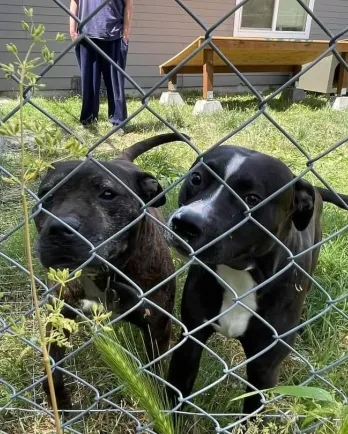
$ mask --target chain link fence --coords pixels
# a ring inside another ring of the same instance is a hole
[[[41,79],[77,44],[83,39],[125,76],[141,96],[141,106],[119,125],[113,128],[90,147],[86,156],[71,172],[43,197],[39,198],[36,192],[28,189],[27,194],[37,204],[37,210],[30,215],[31,220],[39,213],[45,213],[63,224],[62,220],[49,213],[42,205],[44,199],[53,194],[89,163],[93,163],[126,188],[131,194],[136,196],[120,179],[95,158],[94,153],[107,139],[145,110],[149,111],[201,157],[201,164],[235,196],[236,194],[204,161],[205,152],[201,152],[186,136],[149,105],[149,100],[154,92],[179,71],[188,60],[209,45],[232,70],[258,100],[258,108],[254,115],[212,145],[209,149],[218,147],[255,121],[258,117],[265,117],[306,159],[306,167],[291,183],[286,185],[278,194],[307,174],[311,174],[341,200],[335,192],[315,168],[316,163],[346,143],[348,137],[335,143],[319,155],[312,155],[280,125],[267,109],[270,102],[324,57],[330,53],[338,59],[348,72],[348,66],[336,48],[337,43],[348,30],[348,26],[334,36],[303,0],[296,0],[327,35],[330,41],[328,49],[312,63],[265,98],[251,83],[226,57],[214,43],[212,38],[215,30],[249,0],[244,0],[234,7],[211,27],[206,27],[192,7],[180,0],[174,0],[178,8],[183,8],[201,28],[205,35],[205,42],[168,74],[162,78],[148,91],[143,90],[131,77],[101,51],[89,38],[82,35],[57,56],[53,64],[44,68],[40,74]],[[100,388],[100,377],[97,386],[93,383],[93,375],[87,380],[76,367],[76,361],[89,369],[89,364],[95,362],[89,356],[93,339],[89,336],[80,336],[75,339],[73,350],[56,364],[52,359],[53,368],[63,373],[67,380],[67,387],[78,388],[81,397],[90,396],[89,403],[83,407],[64,412],[62,426],[67,433],[101,432],[119,432],[115,429],[122,414],[126,418],[129,428],[124,428],[123,432],[143,432],[154,433],[153,425],[145,423],[144,412],[123,399],[119,386],[112,388],[114,379],[106,376],[105,380],[110,389]],[[189,396],[182,397],[187,407],[166,410],[171,413],[184,414],[192,423],[192,428],[184,432],[215,432],[228,433],[237,432],[242,420],[250,417],[241,413],[238,406],[229,412],[217,402],[213,409],[200,403],[199,398],[205,394],[214,394],[214,387],[223,382],[229,383],[231,399],[242,393],[247,382],[242,372],[251,359],[223,360],[211,346],[203,345],[210,359],[219,362],[219,372],[215,381],[202,387]],[[40,403],[41,389],[44,378],[39,360],[28,368],[34,373],[27,387],[20,389],[1,378],[1,414],[17,418],[18,428],[34,413],[36,417],[43,419],[38,432],[45,432],[47,421],[46,416],[53,416],[50,408]],[[90,247],[90,258],[79,268],[84,269],[93,259],[98,259],[118,275],[122,276],[137,292],[138,302],[137,306],[146,301],[150,306],[154,303],[147,297],[159,290],[171,280],[177,279],[179,288],[189,266],[197,263],[213,274],[211,269],[196,256],[206,247],[191,253],[189,261],[184,264],[176,261],[177,267],[175,273],[148,291],[144,291],[119,269],[102,257],[100,250],[105,244],[121,237],[142,219],[152,219],[166,231],[171,231],[149,211],[149,207],[158,197],[146,204],[138,197],[141,207],[140,216],[100,245],[93,245],[77,231],[79,238]],[[340,358],[317,370],[310,361],[307,354],[293,348],[290,356],[307,368],[308,376],[302,385],[318,384],[335,393],[338,400],[346,404],[348,391],[342,390],[339,378],[334,383],[325,376],[331,369],[348,364],[348,354],[345,349]],[[315,278],[311,278],[314,287],[323,294],[325,307],[295,329],[280,336],[262,317],[258,316],[274,333],[274,341],[288,345],[284,340],[293,330],[303,329],[334,310],[348,326],[348,313],[342,306],[348,297],[348,291],[333,299],[330,294]],[[13,336],[24,353],[29,347],[36,356],[42,354],[38,343],[21,335],[9,320],[10,316],[3,311],[0,318],[0,345],[5,345],[5,336]],[[292,419],[292,432],[315,432],[326,420],[316,420],[302,429],[300,411],[294,421],[292,411],[279,409],[275,412],[266,415],[270,418]],[[15,257],[9,257],[2,248],[0,256],[7,265],[8,275],[0,278],[6,280],[17,279],[21,274],[20,283],[26,285],[27,267]],[[80,137],[52,113],[47,112],[32,97],[31,90],[29,86],[24,92],[24,104],[31,106],[46,116],[66,133],[81,141]],[[0,301],[14,311],[18,312],[29,321],[33,321],[34,307],[23,304],[23,293],[12,294],[10,302]],[[40,291],[40,305],[43,306],[56,297],[55,292],[57,285],[50,287],[37,275],[36,282]],[[301,272],[306,273],[295,261],[306,252],[295,256],[288,250],[289,266],[254,288],[254,293],[294,265]],[[172,314],[159,307],[173,322],[175,328],[184,330],[185,340],[195,339],[177,314]],[[0,245],[4,247],[11,237],[17,237],[19,243],[22,223],[4,233],[0,231]],[[109,428],[105,430],[88,431],[87,421],[92,415],[96,420],[109,419]],[[280,245],[280,241],[255,219],[252,212],[247,212],[243,224],[251,221],[262,229]],[[344,225],[311,249],[332,241],[345,232],[348,225]],[[172,191],[188,176],[188,171],[172,183],[161,193],[161,197]],[[11,196],[11,200],[17,200],[19,210],[19,193],[12,189],[2,192],[3,197]],[[167,361],[179,347],[174,341],[171,348],[159,358]],[[0,120],[6,124],[20,109],[19,105]],[[261,412],[271,403],[275,404],[276,400],[263,396]],[[2,176],[12,176],[10,167],[0,166]],[[70,309],[85,321],[87,317],[72,305]],[[58,0],[52,0],[68,14],[72,15],[67,7]],[[138,358],[139,367],[149,372],[153,362],[143,365]],[[209,428],[194,428],[203,419],[207,420]],[[234,227],[219,237],[215,242],[230,234],[238,228]],[[128,312],[110,322],[116,325]],[[165,375],[156,377],[165,385]],[[265,206],[273,197],[269,197],[260,206]],[[89,20],[81,22],[74,17],[81,27]],[[109,2],[105,1],[94,14]],[[244,306],[242,298],[236,303]],[[9,433],[24,432],[19,429]],[[270,349],[266,348],[258,356]],[[19,78],[12,76],[17,83]],[[214,320],[221,318],[222,313]],[[236,388],[235,383],[242,386]],[[48,422],[48,429],[52,429]]]

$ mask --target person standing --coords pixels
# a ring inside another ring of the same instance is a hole
[[[103,76],[107,94],[109,121],[114,125],[118,125],[127,118],[127,110],[124,86],[124,76],[86,41],[82,40],[76,47],[76,55],[81,74],[82,98],[82,105],[80,121],[84,127],[98,120],[100,97],[101,76]],[[98,47],[120,67],[125,71],[133,9],[133,0],[111,0],[103,7],[80,29],[74,19],[70,16],[70,35],[73,41],[81,34],[88,36]],[[105,2],[105,0],[71,0],[70,11],[83,21]]]

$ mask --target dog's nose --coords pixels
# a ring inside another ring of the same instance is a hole
[[[73,217],[64,217],[66,218],[52,219],[52,220],[49,227],[49,234],[52,235],[74,235],[74,231],[73,233],[70,229],[71,228],[75,230],[78,231],[81,225],[79,220]],[[63,222],[69,226],[69,227],[65,226],[62,222]]]
[[[180,212],[175,216],[173,216],[172,221],[172,228],[175,233],[180,236],[187,237],[197,237],[201,235],[203,231],[204,226],[204,222],[202,217],[199,213],[188,210],[184,212]]]

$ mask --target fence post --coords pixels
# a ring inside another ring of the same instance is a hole
[[[337,89],[337,95],[340,96],[341,96],[343,88],[348,86],[348,74],[346,70],[342,64],[340,64],[339,69],[339,73]],[[345,52],[341,54],[341,55],[343,59],[347,64],[348,61],[348,53]]]
[[[211,100],[215,97],[213,96],[214,74],[214,51],[210,47],[204,49],[203,54],[204,58],[203,65],[203,98],[206,100]]]

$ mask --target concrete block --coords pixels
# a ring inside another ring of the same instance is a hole
[[[171,105],[169,104],[178,105],[182,105],[185,103],[184,102],[183,98],[179,92],[168,91],[162,93],[160,99],[160,104],[165,105]]]
[[[305,99],[306,98],[306,94],[304,90],[296,88],[286,88],[282,93],[280,99],[285,102],[299,102]]]
[[[221,101],[213,100],[200,100],[198,101],[197,101],[193,110],[193,114],[195,115],[202,114],[208,114],[216,112],[222,110],[222,106],[220,102]]]
[[[332,108],[335,110],[343,110],[348,108],[348,96],[341,96],[337,97],[334,97],[332,101]]]
[[[0,96],[0,105],[2,106],[6,106],[11,100],[9,98],[3,97]]]

